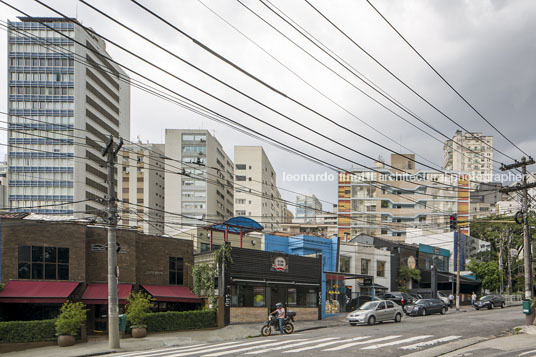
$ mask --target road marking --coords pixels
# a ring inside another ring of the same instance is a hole
[[[186,351],[186,353],[170,354],[169,357],[173,357],[186,356],[196,354],[201,354],[209,352],[214,352],[220,350],[235,348],[235,347],[248,346],[262,344],[267,344],[278,340],[270,339],[272,340],[262,340],[250,342],[242,343],[238,343],[234,342],[202,347],[196,348]]]
[[[241,352],[248,351],[253,349],[264,348],[265,346],[280,345],[283,343],[282,340],[275,340],[277,341],[272,340],[273,342],[271,343],[259,346],[250,346],[237,349],[220,352],[210,353],[212,354],[203,355],[203,357],[216,357],[228,354],[235,354]],[[284,343],[291,342],[303,341],[304,340],[297,339],[295,340],[284,340]]]
[[[202,346],[207,347],[207,343],[201,343],[203,344],[198,344],[186,346],[168,347],[169,348],[150,350],[132,352],[116,353],[108,355],[111,357],[131,357],[138,356],[149,357],[156,354],[161,353],[167,353],[165,352],[172,353],[177,352],[183,350],[188,350],[192,348],[198,348]]]
[[[402,340],[399,340],[385,343],[381,344],[377,344],[370,346],[369,346],[362,348],[362,350],[366,350],[377,349],[382,347],[395,345],[414,341],[424,339],[431,337],[433,337],[433,335],[426,335],[422,336],[416,336]]]
[[[534,350],[530,351],[524,352],[518,355],[519,356],[524,356],[532,353],[536,353],[536,350]]]
[[[308,344],[316,343],[326,341],[337,339],[339,338],[337,337],[329,337],[331,338],[326,338],[306,341],[292,344],[288,345],[279,346],[279,347],[265,349],[256,351],[252,351],[245,354],[259,354],[267,352],[285,349],[302,346]]]
[[[348,348],[349,347],[371,343],[379,342],[397,338],[401,337],[400,335],[396,335],[394,336],[388,336],[371,340],[367,341],[363,341],[357,342],[347,343],[340,346],[335,347],[323,350],[324,351],[336,351]]]
[[[353,341],[362,340],[369,337],[370,336],[361,336],[363,337],[358,337],[351,339],[339,341],[333,341],[327,342],[312,346],[305,347],[294,350],[285,351],[282,353],[295,353],[304,351],[323,347],[335,344],[336,343],[346,342]],[[317,342],[319,341],[315,341],[313,342]]]
[[[455,340],[461,338],[461,336],[449,336],[441,338],[440,338],[433,340],[422,342],[407,346],[400,347],[400,349],[407,350],[416,349],[424,347],[427,347],[436,344],[450,341]]]

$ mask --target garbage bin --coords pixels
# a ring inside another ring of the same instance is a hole
[[[119,317],[119,330],[122,332],[126,332],[126,328],[127,318],[126,314],[120,314]]]
[[[526,314],[531,314],[531,300],[527,299],[523,299],[522,302],[523,313]]]

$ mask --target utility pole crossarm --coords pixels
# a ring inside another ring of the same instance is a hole
[[[513,192],[520,191],[525,189],[536,188],[536,182],[531,182],[533,183],[522,184],[518,184],[514,186],[502,188],[501,187],[500,192],[504,193],[508,193]]]

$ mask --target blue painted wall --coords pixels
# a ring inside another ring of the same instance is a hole
[[[302,235],[287,237],[265,234],[265,250],[268,251],[280,252],[288,254],[303,256],[312,255],[316,256],[322,254],[322,272],[336,272],[337,247],[338,241],[337,237],[327,238],[323,238],[314,236]],[[321,304],[322,318],[326,317],[325,310],[326,288],[326,279],[325,274],[322,274],[321,295]]]

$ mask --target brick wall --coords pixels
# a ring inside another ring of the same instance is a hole
[[[297,321],[305,321],[318,320],[318,308],[301,308],[297,307],[295,308],[291,307],[287,308],[291,311],[292,311],[296,312],[296,316],[293,318]]]
[[[268,311],[266,307],[230,307],[230,322],[233,323],[256,322],[261,323],[267,320],[268,315]]]

